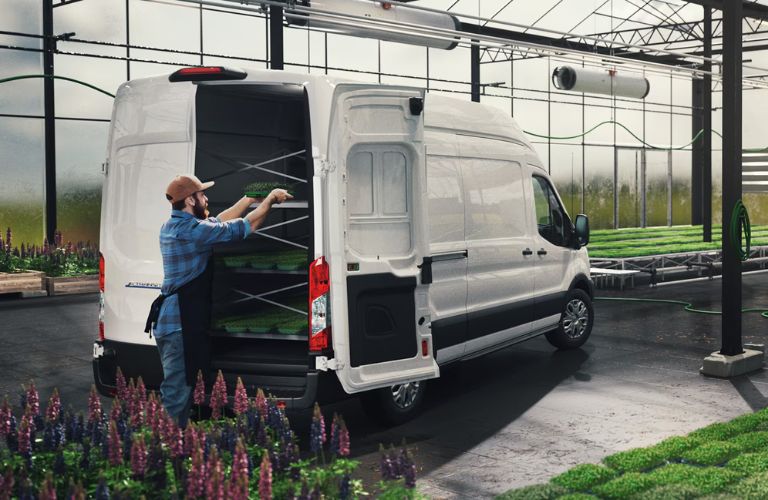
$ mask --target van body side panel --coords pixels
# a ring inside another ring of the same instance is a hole
[[[463,356],[467,332],[466,302],[467,298],[467,244],[465,238],[465,201],[455,134],[427,130],[425,134],[427,181],[427,215],[430,238],[429,251],[431,256],[455,256],[451,258],[434,261],[431,266],[432,282],[429,286],[429,301],[432,318],[432,332],[438,363],[444,363]]]

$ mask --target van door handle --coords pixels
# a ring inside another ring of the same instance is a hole
[[[542,248],[537,251],[537,255],[542,256],[547,254],[547,251]]]
[[[528,256],[533,254],[533,251],[529,248],[527,248],[522,251],[523,256]]]

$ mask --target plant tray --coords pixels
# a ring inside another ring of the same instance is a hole
[[[290,192],[292,186],[280,183],[260,182],[256,182],[245,186],[244,191],[245,196],[253,198],[266,198],[273,189],[284,189]]]
[[[307,332],[308,321],[307,317],[292,311],[276,306],[272,306],[258,313],[220,318],[215,321],[214,328],[232,333],[279,334],[287,335],[300,334]],[[289,301],[286,305],[303,311],[307,311],[307,302],[302,299]]]
[[[260,270],[296,271],[306,269],[307,265],[307,253],[303,250],[290,250],[278,252],[262,253],[248,255],[226,256],[220,258],[221,263],[228,268],[250,268]]]

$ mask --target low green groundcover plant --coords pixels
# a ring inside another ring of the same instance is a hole
[[[116,396],[109,411],[104,410],[94,387],[91,391],[87,415],[64,411],[55,389],[44,412],[33,382],[20,395],[22,415],[15,415],[6,398],[0,409],[0,500],[13,498],[46,500],[95,498],[100,500],[141,498],[229,500],[260,499],[339,499],[358,498],[368,495],[361,481],[351,477],[359,462],[349,459],[350,437],[343,419],[335,414],[328,428],[319,407],[315,406],[309,438],[309,450],[300,451],[298,441],[282,408],[260,390],[251,399],[239,378],[235,392],[232,418],[221,417],[227,401],[227,389],[220,371],[210,394],[211,419],[190,422],[184,430],[169,416],[154,393],[148,393],[141,379],[127,383],[118,369]],[[416,468],[410,451],[404,446],[400,449],[382,450],[381,469],[383,480],[376,485],[380,499],[401,499],[424,498],[415,491]],[[207,402],[203,378],[200,373],[193,397],[199,408]]]
[[[74,276],[98,273],[99,259],[98,247],[88,242],[64,243],[61,231],[56,231],[54,242],[50,242],[46,239],[42,246],[23,243],[14,247],[13,234],[10,227],[5,233],[5,238],[0,233],[0,272],[13,273],[33,270],[40,271],[51,277],[68,276]]]
[[[616,453],[603,459],[603,464],[581,464],[551,479],[548,484],[531,486],[503,493],[498,499],[589,499],[676,500],[701,499],[712,500],[757,499],[768,500],[768,408],[754,413],[743,415],[725,423],[715,423],[684,436],[671,437],[655,445]]]

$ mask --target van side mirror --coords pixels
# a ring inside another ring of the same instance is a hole
[[[575,233],[576,239],[580,247],[586,246],[589,242],[590,232],[589,225],[589,221],[587,216],[583,214],[578,214],[575,220]]]

